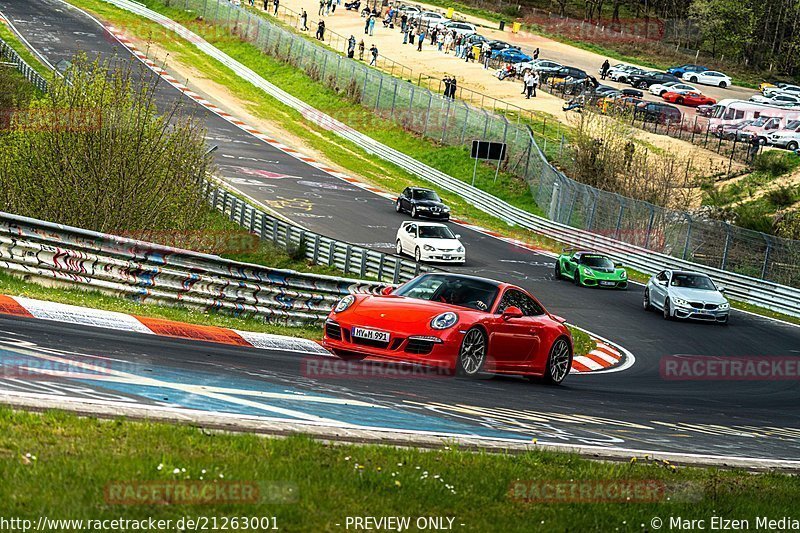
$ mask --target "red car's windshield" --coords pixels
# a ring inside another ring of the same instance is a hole
[[[491,282],[482,280],[445,275],[432,274],[420,277],[398,288],[393,294],[417,299],[440,302],[481,311],[489,311],[498,293],[499,289],[497,285]]]

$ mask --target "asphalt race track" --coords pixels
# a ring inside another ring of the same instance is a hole
[[[346,423],[356,420],[368,426],[404,429],[413,421],[414,429],[561,443],[745,457],[800,459],[800,390],[797,379],[746,381],[692,381],[663,379],[660,369],[663,357],[681,354],[732,357],[800,357],[800,328],[735,311],[729,327],[665,321],[658,314],[642,311],[640,286],[621,293],[586,289],[553,279],[553,259],[458,226],[468,254],[468,264],[459,270],[518,283],[535,293],[551,311],[632,351],[637,364],[621,372],[570,376],[562,387],[552,388],[506,377],[474,382],[450,378],[332,378],[307,376],[297,354],[267,352],[172,340],[19,319],[0,318],[0,361],[16,358],[19,345],[30,351],[61,350],[82,358],[104,357],[133,368],[125,385],[84,376],[73,378],[83,387],[135,401],[242,414],[242,403],[190,393],[161,395],[161,385],[139,383],[141,376],[161,376],[165,381],[236,389],[228,395],[238,399],[252,391],[273,390],[360,400],[383,408],[361,407],[371,414],[329,408],[330,403],[298,402],[291,409]],[[220,146],[214,154],[222,176],[245,193],[307,228],[339,239],[385,251],[393,250],[395,231],[404,217],[395,213],[391,202],[306,164],[257,139],[203,109],[164,82],[158,90],[162,103],[182,97],[208,125],[208,143]],[[54,65],[82,50],[92,56],[129,58],[129,54],[92,20],[57,0],[0,0],[0,10],[35,48]],[[0,379],[0,392],[27,386],[23,380]],[[261,397],[256,401],[282,407],[289,400]],[[249,405],[249,415],[277,410]],[[46,384],[46,380],[28,381],[29,386]],[[325,412],[312,412],[320,405],[326,405]]]

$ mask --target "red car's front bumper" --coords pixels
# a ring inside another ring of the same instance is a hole
[[[463,334],[459,331],[458,326],[442,331],[413,332],[391,331],[388,343],[362,339],[351,336],[352,327],[360,327],[360,324],[351,324],[337,316],[337,320],[328,319],[325,324],[325,331],[322,344],[327,349],[340,355],[357,354],[386,359],[404,361],[454,370]]]

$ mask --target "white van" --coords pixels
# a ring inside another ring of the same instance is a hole
[[[709,126],[714,130],[725,125],[738,123],[743,120],[752,119],[757,119],[763,115],[784,119],[783,124],[787,117],[795,118],[800,114],[800,110],[748,101],[733,99],[723,99],[713,106],[709,121]]]

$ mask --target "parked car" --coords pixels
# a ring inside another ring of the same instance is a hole
[[[414,18],[414,16],[422,12],[421,8],[417,6],[407,5],[405,4],[396,9],[402,14],[405,13],[409,17]]]
[[[631,74],[628,78],[628,83],[631,85],[640,89],[649,89],[650,86],[654,84],[663,84],[669,82],[676,82],[680,81],[678,78],[670,74],[656,71],[649,71],[642,74]]]
[[[718,288],[707,274],[695,272],[672,270],[665,270],[651,277],[644,289],[643,306],[646,311],[654,309],[661,310],[665,320],[672,320],[676,318],[687,319],[694,319],[725,324],[729,322],[730,304],[722,294],[723,289]]]
[[[749,135],[742,135],[740,131],[754,122],[754,119],[748,119],[734,124],[725,124],[720,126],[714,130],[714,135],[726,140],[731,140],[742,141],[746,138],[749,138]]]
[[[532,70],[540,73],[556,71],[564,66],[560,64],[549,60],[540,59],[528,62],[524,62],[517,65],[517,67],[523,73],[527,70]]]
[[[421,24],[423,28],[424,27],[432,28],[438,25],[443,25],[450,20],[440,13],[429,11],[422,11],[415,16],[414,19],[418,20]]]
[[[503,50],[511,48],[512,49],[520,50],[520,47],[504,41],[500,40],[489,40],[488,43],[493,53]]]
[[[563,81],[569,78],[580,80],[586,79],[589,75],[584,71],[574,67],[565,66],[557,70],[545,74],[545,79],[553,81],[554,84]]]
[[[768,136],[772,133],[782,129],[786,123],[784,117],[771,117],[763,115],[739,131],[737,140],[748,141],[754,137],[756,137],[761,145],[766,145],[768,141]]]
[[[714,107],[713,105],[701,105],[696,108],[696,113],[700,116],[707,117],[711,117],[712,113],[713,113]]]
[[[395,205],[395,210],[399,213],[409,213],[413,218],[424,217],[448,220],[450,216],[450,208],[443,203],[441,199],[435,191],[429,189],[418,187],[407,187],[397,199]]]
[[[666,92],[699,92],[697,88],[691,85],[686,84],[679,81],[671,81],[661,84],[659,83],[651,85],[648,90],[652,94],[656,96],[662,96]]]
[[[715,99],[706,96],[698,92],[678,92],[668,91],[661,96],[667,102],[694,107],[701,105],[712,105],[716,103]]]
[[[766,87],[761,90],[762,94],[767,97],[771,97],[777,94],[787,94],[793,96],[800,96],[800,86],[784,84],[779,87],[778,86]]]
[[[630,75],[640,75],[645,73],[646,71],[637,67],[627,65],[619,68],[615,67],[609,70],[608,77],[613,81],[621,83],[628,83]]]
[[[564,319],[548,312],[536,298],[523,288],[489,279],[446,273],[427,273],[396,288],[386,288],[379,294],[362,294],[346,295],[339,301],[326,319],[322,345],[343,360],[357,360],[372,357],[442,368],[471,379],[487,372],[528,375],[542,378],[546,384],[558,385],[569,375],[573,359],[573,339]]]
[[[793,107],[800,106],[800,97],[791,95],[787,93],[771,93],[770,96],[756,94],[751,96],[749,100],[754,102],[779,106],[784,107]]]
[[[465,249],[460,240],[460,236],[453,233],[451,229],[445,224],[430,222],[407,221],[402,223],[396,234],[396,253],[412,255],[417,262],[436,262],[464,264],[466,260]]]
[[[771,133],[767,137],[767,144],[777,147],[795,151],[800,147],[800,120],[796,120],[788,123],[785,128]]]
[[[617,112],[621,113],[633,109],[645,102],[639,98],[624,95],[623,93],[619,95],[606,95],[603,99],[599,100],[597,104],[603,114],[613,113]]]
[[[507,48],[494,53],[493,54],[493,58],[502,62],[515,64],[517,63],[528,62],[532,60],[532,58],[518,49],[514,48]]]
[[[477,32],[477,28],[472,24],[464,22],[455,21],[451,21],[444,24],[445,30],[451,30],[455,31],[459,35],[469,35],[473,34]]]
[[[484,36],[476,33],[473,33],[466,38],[466,44],[470,46],[480,45],[487,40]]]
[[[732,85],[732,81],[730,77],[720,72],[714,71],[705,71],[703,72],[688,72],[682,75],[682,79],[691,83],[699,83],[709,85],[717,86],[721,88],[725,88]]]
[[[666,72],[680,78],[687,72],[696,72],[696,73],[708,71],[708,68],[700,65],[692,64],[687,64],[683,65],[669,68]]]
[[[634,108],[634,118],[647,122],[654,122],[660,124],[672,124],[681,122],[683,115],[679,109],[671,105],[655,102],[643,102]]]

